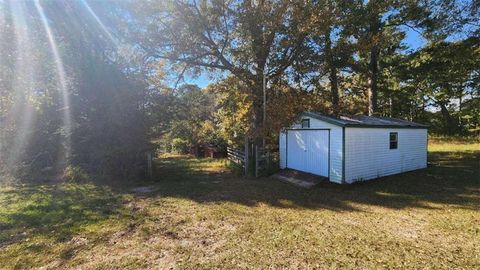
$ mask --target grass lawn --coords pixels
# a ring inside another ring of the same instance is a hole
[[[177,269],[288,268],[385,268],[480,269],[480,143],[458,143],[430,140],[429,165],[427,169],[348,186],[325,184],[312,190],[305,190],[269,178],[247,179],[235,176],[226,171],[222,160],[194,159],[183,157],[166,157],[157,161],[155,182],[134,185],[149,186],[154,192],[141,193],[130,191],[133,186],[125,187],[87,183],[80,184],[6,185],[0,186],[0,268],[10,269],[37,268],[51,269],[66,268],[99,269],[173,268]]]

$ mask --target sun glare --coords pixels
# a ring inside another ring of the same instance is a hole
[[[30,92],[33,86],[33,75],[35,71],[34,64],[30,57],[32,50],[32,44],[29,38],[29,32],[27,27],[27,23],[25,19],[25,13],[23,5],[18,1],[10,1],[10,6],[12,10],[12,14],[16,14],[13,18],[13,26],[15,38],[15,44],[18,53],[15,62],[16,75],[13,82],[13,89],[15,89],[15,97],[13,107],[7,118],[7,123],[12,122],[16,118],[15,122],[19,122],[17,134],[13,142],[12,150],[7,161],[7,166],[12,167],[18,160],[27,146],[31,135],[33,115],[33,109],[29,101]]]
[[[80,0],[80,1],[85,7],[91,15],[95,20],[95,21],[108,38],[111,43],[116,47],[118,46],[117,41],[112,34],[107,28],[97,15],[93,10],[86,0]]]
[[[69,160],[71,153],[71,139],[70,137],[72,129],[71,113],[70,100],[64,65],[58,49],[57,43],[50,27],[49,23],[42,6],[39,1],[40,0],[35,0],[35,6],[40,17],[42,22],[43,27],[48,39],[49,44],[54,60],[57,72],[58,79],[58,83],[63,105],[63,108],[60,109],[63,115],[63,123],[65,139],[64,143],[65,147],[65,151],[64,155],[61,155],[65,158],[65,162]]]
[[[0,157],[7,168],[16,168],[18,163],[27,155],[29,147],[33,146],[33,137],[35,133],[36,121],[40,119],[36,106],[35,97],[38,93],[38,86],[42,79],[42,68],[46,67],[41,60],[43,53],[35,43],[37,33],[46,38],[47,49],[46,54],[52,61],[53,67],[53,76],[49,76],[58,90],[55,95],[60,101],[57,112],[61,119],[61,129],[58,134],[61,134],[62,140],[58,142],[61,146],[58,151],[58,155],[52,165],[59,169],[63,168],[71,161],[73,124],[71,100],[75,85],[71,81],[67,73],[59,43],[62,43],[61,37],[56,36],[56,21],[48,17],[56,14],[51,12],[50,2],[38,0],[31,1],[0,0],[0,23],[4,31],[0,31],[0,40],[5,42],[3,46],[9,46],[10,50],[6,52],[0,60],[6,66],[11,66],[14,75],[7,86],[13,90],[8,98],[8,107],[3,108],[5,113],[1,123],[6,127],[10,127],[14,135],[9,143],[7,153],[2,153]],[[114,49],[118,49],[118,40],[109,30],[86,0],[78,0],[78,6],[86,12],[86,18],[77,18],[73,25],[83,25],[84,19],[92,22],[93,27],[97,28],[99,33]],[[12,36],[11,41],[4,40],[9,32]],[[34,24],[38,18],[41,24]],[[2,132],[11,132],[3,128]],[[68,8],[68,4],[64,2],[65,8]],[[81,34],[82,29],[78,29],[78,33]]]

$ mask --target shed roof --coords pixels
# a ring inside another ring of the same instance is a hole
[[[340,116],[336,117],[323,115],[319,113],[310,112],[306,112],[302,114],[307,116],[330,123],[336,125],[344,127],[363,127],[382,128],[386,127],[391,128],[420,128],[425,129],[429,126],[422,124],[413,122],[400,119],[387,117],[369,116],[360,115],[352,116]]]

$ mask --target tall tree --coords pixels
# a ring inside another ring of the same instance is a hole
[[[264,77],[270,81],[282,76],[302,52],[306,36],[310,33],[312,22],[311,18],[312,4],[308,1],[273,0],[267,1],[201,1],[171,0],[162,2],[154,1],[134,4],[136,22],[132,29],[139,44],[145,52],[147,61],[156,61],[160,59],[168,59],[173,66],[183,71],[190,69],[218,70],[231,73],[248,85],[249,95],[253,108],[255,137],[259,138],[263,125],[263,95],[262,90]]]
[[[300,71],[305,71],[312,74],[312,79],[317,88],[322,88],[329,87],[329,97],[331,104],[331,113],[338,115],[341,109],[340,100],[340,85],[342,75],[350,68],[353,61],[353,51],[352,42],[349,40],[352,34],[351,22],[353,5],[344,1],[329,0],[324,2],[317,2],[315,8],[316,11],[314,16],[318,17],[317,21],[321,22],[313,30],[308,41],[309,49],[304,57],[299,61]]]
[[[372,0],[367,2],[361,1],[357,2],[357,9],[356,13],[359,38],[359,48],[360,54],[367,58],[367,65],[366,74],[367,80],[368,114],[373,115],[378,114],[379,106],[379,77],[381,73],[381,68],[379,64],[381,61],[383,48],[389,45],[389,39],[393,36],[392,33],[401,33],[404,37],[407,30],[411,30],[426,36],[432,37],[436,34],[443,34],[447,30],[445,26],[447,17],[444,13],[448,10],[453,13],[455,9],[452,1],[389,1]],[[401,42],[401,39],[396,41]]]
[[[454,42],[439,42],[431,45],[411,55],[406,68],[405,80],[409,85],[413,85],[417,88],[421,88],[424,95],[431,104],[439,109],[443,120],[443,131],[446,133],[455,133],[463,130],[462,119],[464,113],[463,102],[470,100],[480,98],[480,39],[476,37],[471,37],[465,40]],[[454,117],[455,111],[458,117]],[[465,114],[469,115],[470,111]]]
[[[369,62],[368,67],[368,86],[367,90],[368,96],[368,115],[372,115],[377,112],[378,102],[378,61],[380,50],[379,46],[380,38],[379,36],[381,24],[381,20],[379,6],[375,1],[369,1],[367,5],[368,15],[367,17],[368,21],[368,32],[369,34],[368,39],[371,41]]]

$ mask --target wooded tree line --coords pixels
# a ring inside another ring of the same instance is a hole
[[[478,134],[480,127],[480,48],[480,5],[478,1],[425,1],[403,0],[372,1],[262,0],[255,1],[199,0],[127,1],[1,1],[0,9],[0,171],[35,178],[87,173],[126,178],[142,174],[146,151],[151,148],[150,141],[159,141],[166,150],[186,151],[189,146],[200,143],[220,146],[241,144],[247,136],[257,143],[265,136],[274,145],[279,129],[290,124],[300,112],[308,110],[335,115],[369,114],[403,118],[429,124],[431,132],[446,134]],[[190,78],[207,74],[215,81],[204,89],[191,84]],[[418,48],[410,47],[413,35],[423,40]],[[263,116],[264,85],[266,90],[266,120]]]

